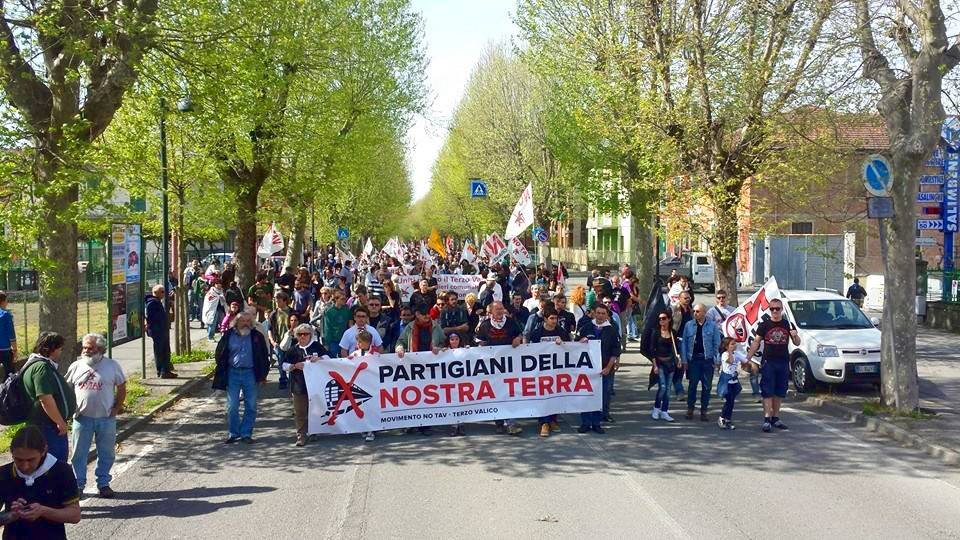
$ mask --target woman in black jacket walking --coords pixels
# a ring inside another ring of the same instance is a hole
[[[282,367],[289,375],[289,385],[293,403],[296,433],[296,439],[295,446],[300,447],[304,446],[307,440],[309,402],[303,369],[306,362],[313,362],[323,359],[329,359],[328,353],[324,346],[317,341],[313,326],[307,324],[300,324],[292,330],[298,343],[284,355]]]

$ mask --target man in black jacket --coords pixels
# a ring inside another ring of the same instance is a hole
[[[257,413],[258,386],[265,384],[269,369],[268,351],[266,341],[261,332],[254,330],[255,311],[249,310],[239,313],[233,321],[232,326],[222,337],[215,352],[216,367],[213,384],[214,389],[227,391],[228,438],[223,442],[230,444],[241,440],[248,444],[253,442],[252,435]],[[239,409],[241,393],[244,405],[244,413],[241,421]]]
[[[601,425],[602,418],[609,416],[610,396],[613,389],[613,372],[619,367],[619,357],[621,353],[620,336],[619,330],[612,326],[609,319],[610,315],[609,308],[600,302],[593,307],[593,320],[589,323],[581,325],[578,339],[599,340],[601,347],[602,367],[601,371],[602,379],[602,410],[581,413],[581,425],[578,429],[578,433],[586,433],[591,430],[599,434],[605,433]]]
[[[155,364],[158,377],[166,379],[176,378],[177,374],[173,370],[170,355],[168,315],[162,303],[166,291],[163,286],[158,284],[152,288],[152,295],[145,298],[145,317],[147,333],[152,339]]]

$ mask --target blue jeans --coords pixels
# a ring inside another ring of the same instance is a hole
[[[735,401],[741,390],[741,386],[738,382],[737,384],[728,384],[725,396],[725,402],[721,414],[721,416],[727,420],[731,420]]]
[[[228,372],[227,399],[228,430],[231,437],[251,437],[257,413],[257,404],[258,386],[252,369],[244,369],[229,367]],[[241,391],[243,395],[244,411],[242,422],[239,410],[241,397]]]
[[[655,401],[655,407],[663,412],[668,412],[670,399],[671,382],[672,372],[668,372],[661,367],[658,368],[658,378],[659,376],[658,388]]]
[[[216,324],[209,324],[208,326],[207,324],[208,340],[212,340],[214,339],[216,332],[217,329]]]
[[[82,416],[78,414],[73,421],[72,438],[73,454],[71,462],[77,481],[78,488],[82,490],[86,484],[86,476],[89,451],[91,444],[95,440],[97,455],[97,465],[95,471],[98,488],[108,486],[112,479],[110,472],[115,460],[115,449],[117,433],[117,424],[116,417],[95,418]]]
[[[688,410],[694,409],[697,399],[697,390],[698,382],[701,386],[701,394],[700,398],[701,406],[701,413],[705,413],[708,409],[714,373],[714,365],[711,359],[695,358],[689,362],[688,369],[689,382],[687,400],[687,406]]]
[[[753,397],[758,397],[761,395],[760,382],[760,378],[759,371],[755,372],[757,373],[751,372],[749,376],[749,380],[751,387]]]
[[[39,427],[47,443],[49,453],[55,457],[60,461],[66,462],[68,459],[69,447],[67,435],[59,435],[57,427],[51,422],[45,422]]]
[[[288,381],[288,376],[287,372],[283,370],[282,363],[284,359],[285,353],[278,346],[273,349],[277,359],[277,366],[279,373],[279,386],[285,386]]]
[[[632,315],[632,309],[627,321],[627,334],[629,338],[637,338],[639,334],[638,329],[636,318]]]

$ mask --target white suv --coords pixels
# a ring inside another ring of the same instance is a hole
[[[793,383],[798,391],[805,392],[813,390],[817,382],[836,384],[845,382],[852,383],[880,384],[880,364],[881,334],[873,322],[853,302],[835,293],[815,291],[781,291],[789,321],[795,325],[801,340],[800,346],[795,347],[790,343],[790,358]]]

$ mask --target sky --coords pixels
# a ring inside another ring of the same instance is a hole
[[[411,152],[409,157],[415,200],[422,198],[429,191],[432,166],[442,148],[451,117],[461,97],[472,70],[489,43],[509,40],[516,30],[511,18],[516,6],[516,0],[412,0],[413,9],[420,12],[424,18],[425,40],[429,62],[427,79],[432,105],[423,117],[419,117],[408,135]]]

